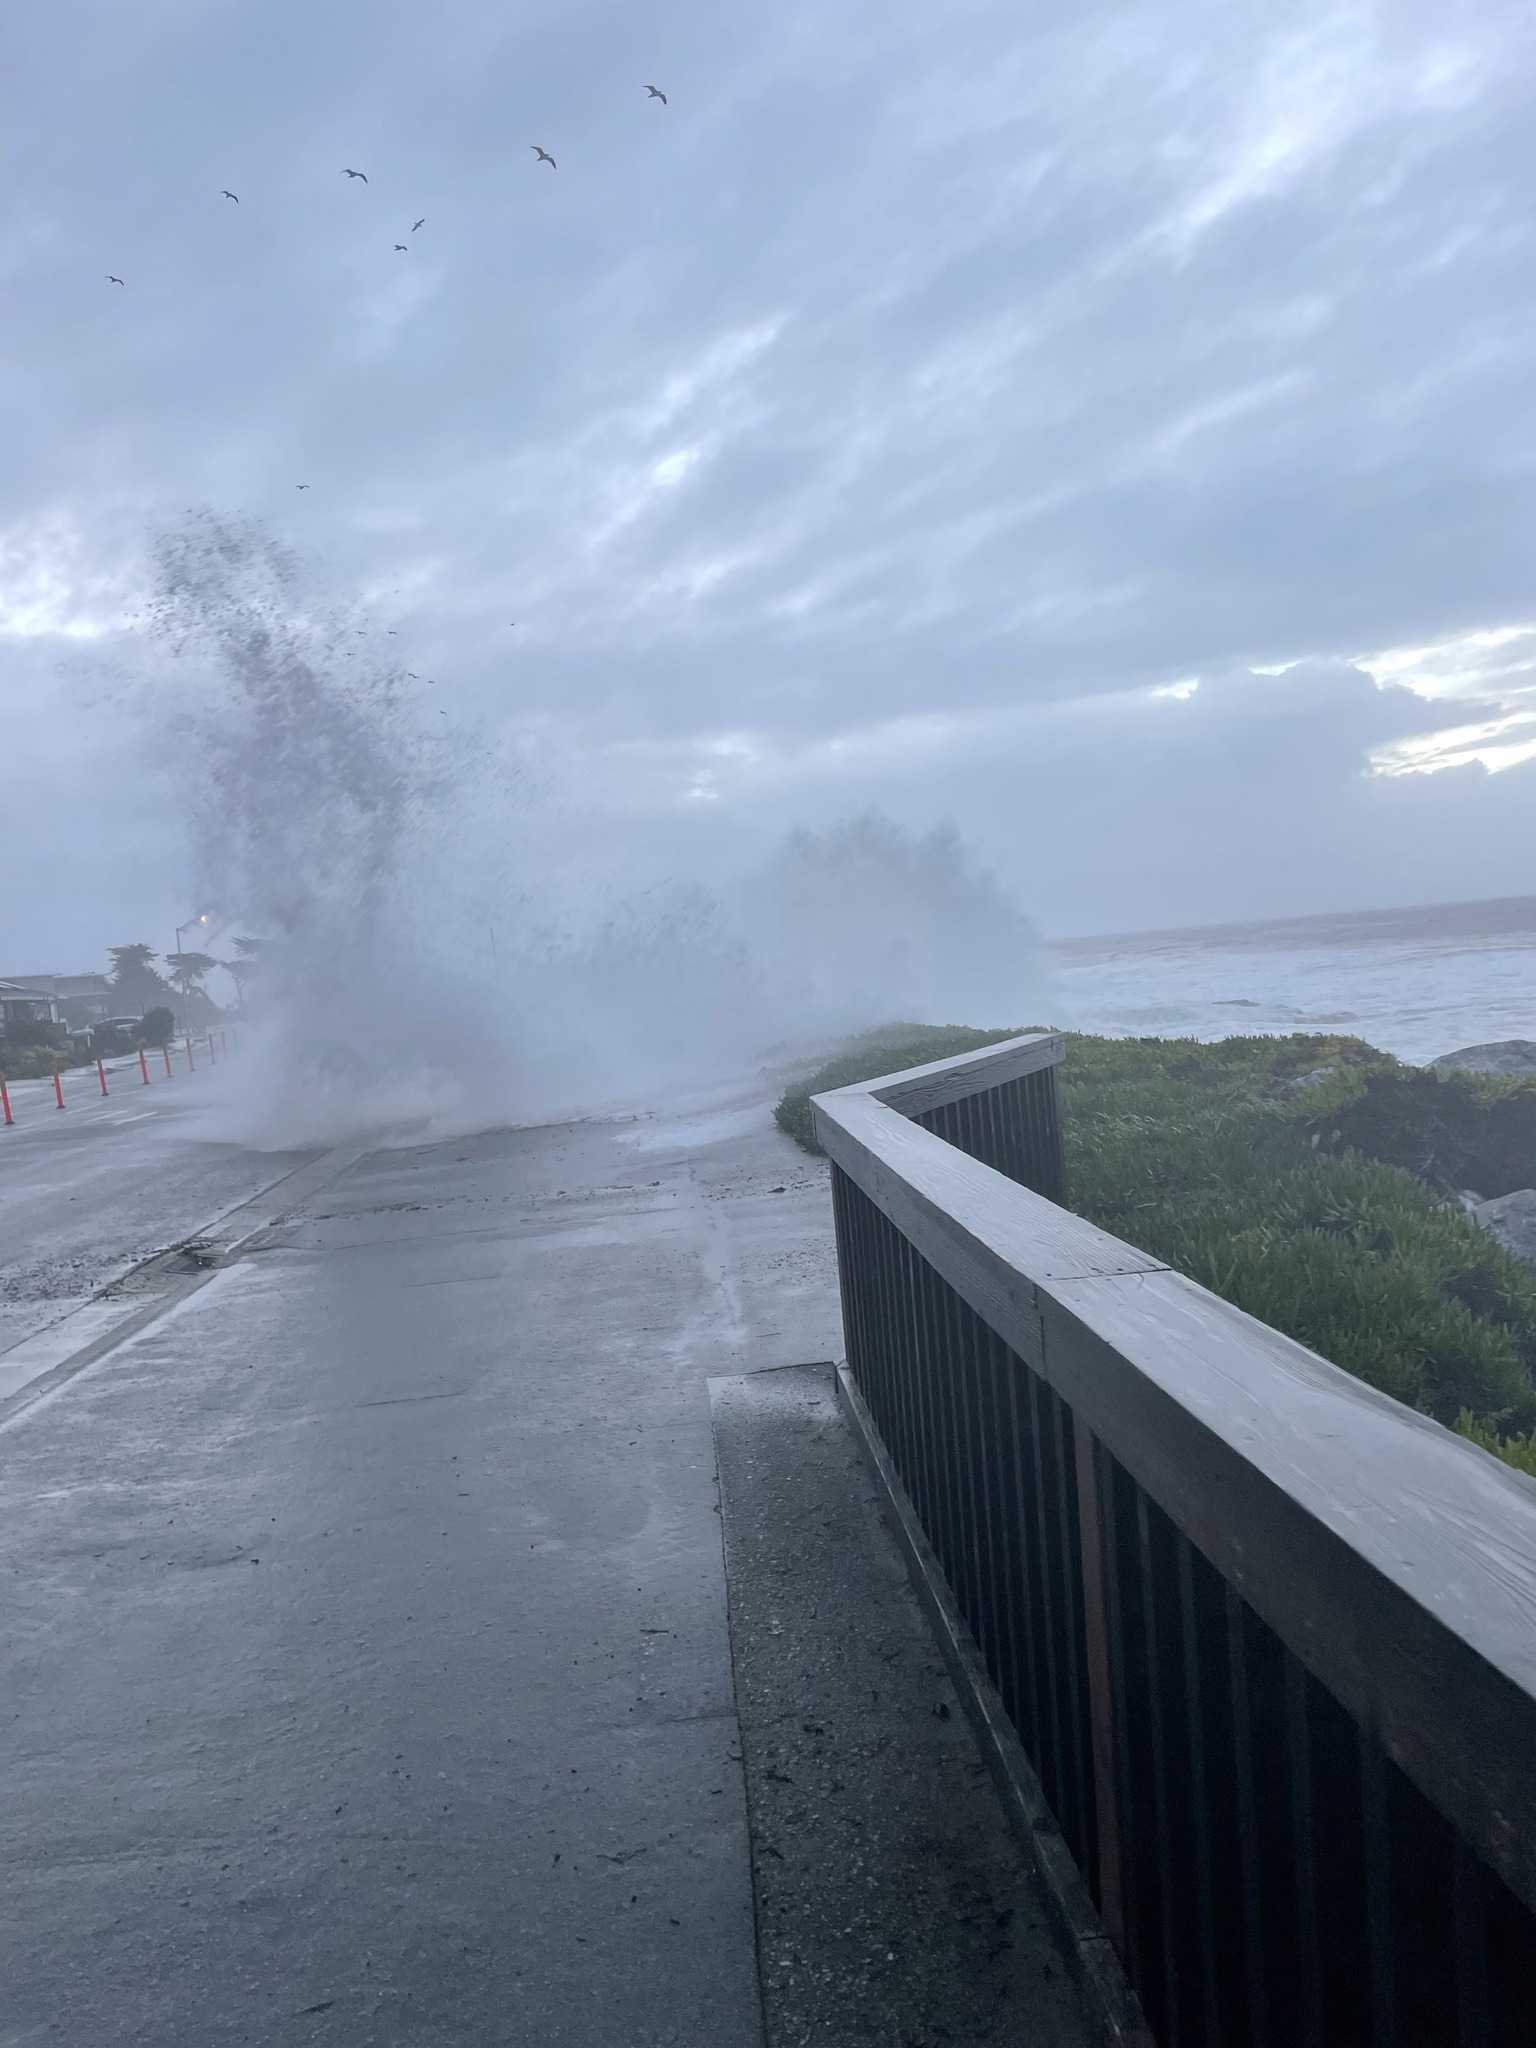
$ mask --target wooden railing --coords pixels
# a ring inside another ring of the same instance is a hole
[[[1054,1076],[1062,1041],[1040,1035],[815,1099],[816,1130],[831,1160],[850,1392],[916,1520],[1162,2048],[1511,2048],[1536,2041],[1536,1484],[1048,1199],[1062,1193]]]

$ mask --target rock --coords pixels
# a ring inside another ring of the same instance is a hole
[[[1287,1079],[1279,1084],[1277,1092],[1284,1097],[1294,1097],[1321,1083],[1332,1079],[1340,1071],[1337,1066],[1327,1065]]]
[[[1468,1047],[1439,1056],[1429,1063],[1433,1069],[1442,1073],[1467,1072],[1518,1078],[1536,1077],[1536,1040],[1513,1039]]]
[[[1525,1188],[1477,1204],[1471,1211],[1473,1218],[1493,1235],[1512,1253],[1523,1260],[1536,1264],[1536,1189]]]

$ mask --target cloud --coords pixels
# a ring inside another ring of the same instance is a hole
[[[36,929],[101,938],[67,839],[85,819],[128,815],[77,709],[143,598],[150,533],[201,502],[261,519],[472,728],[528,752],[570,813],[623,820],[659,861],[717,860],[814,808],[820,818],[884,798],[916,823],[954,814],[1039,877],[1041,915],[1104,923],[1350,902],[1427,888],[1478,892],[1526,886],[1525,644],[1476,636],[1531,629],[1527,538],[1536,509],[1530,366],[1536,359],[1531,30],[1511,13],[1310,0],[1261,22],[1209,0],[1177,0],[1153,22],[1103,0],[1037,20],[1000,0],[786,7],[727,17],[692,0],[495,10],[480,0],[369,11],[96,5],[25,21],[13,41],[17,166],[0,235],[8,298],[0,659],[7,787],[57,884]],[[180,826],[137,821],[165,850],[143,872],[172,873]]]

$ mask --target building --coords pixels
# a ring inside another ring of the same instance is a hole
[[[58,1002],[50,992],[0,980],[0,1036],[9,1035],[15,1026],[57,1025],[62,1021]]]
[[[75,1030],[86,1029],[117,1011],[122,999],[107,975],[99,973],[55,975],[17,975],[0,978],[0,987],[10,986],[51,999],[57,1005],[53,1021],[58,1021]]]

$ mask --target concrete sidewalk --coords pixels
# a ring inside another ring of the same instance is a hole
[[[360,1161],[197,1294],[0,1430],[0,1534],[8,1815],[0,1846],[0,2043],[257,2044],[755,2044],[762,2039],[752,1877],[707,1378],[833,1356],[838,1344],[835,1280],[823,1175],[773,1131],[756,1096],[680,1120],[504,1133]]]

